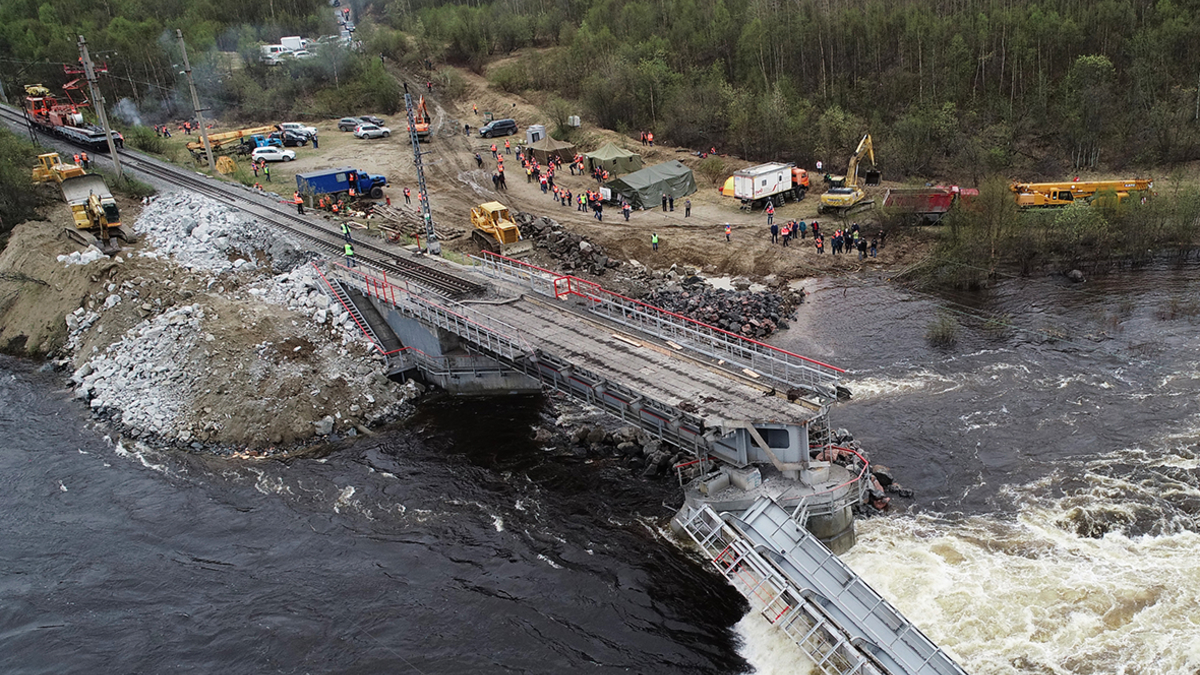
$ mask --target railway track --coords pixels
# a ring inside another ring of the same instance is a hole
[[[276,204],[266,203],[256,194],[239,185],[229,184],[126,149],[118,149],[118,155],[123,166],[177,187],[203,195],[223,204],[250,214],[289,234],[316,250],[337,256],[343,252],[343,242],[340,236],[324,226]],[[362,262],[408,280],[422,287],[451,298],[459,298],[483,292],[484,287],[476,282],[413,260],[398,257],[398,252],[378,245],[360,241],[355,243],[356,258]],[[26,121],[21,113],[5,106],[0,106],[0,118],[24,126]],[[54,140],[69,142],[63,138],[48,136]]]

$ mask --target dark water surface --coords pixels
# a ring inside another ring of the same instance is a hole
[[[660,534],[677,496],[671,484],[646,482],[618,466],[551,457],[532,442],[532,425],[547,419],[541,399],[435,401],[405,427],[340,447],[324,458],[257,462],[144,451],[110,444],[61,388],[63,376],[38,372],[34,364],[4,359],[0,371],[0,673],[115,672],[561,673],[588,672],[675,673],[805,672],[793,651],[765,647],[763,634],[742,620],[745,602]],[[848,428],[918,496],[896,501],[896,514],[860,523],[860,544],[846,559],[974,673],[1110,672],[1187,673],[1200,672],[1200,563],[1200,458],[1200,268],[1162,264],[1073,285],[1055,277],[1006,281],[984,294],[930,296],[897,288],[885,279],[807,281],[811,299],[779,344],[846,368],[855,399],[832,410],[834,425]],[[924,334],[938,313],[950,311],[962,322],[956,347],[930,348]]]
[[[743,601],[655,533],[667,486],[625,485],[626,472],[594,466],[547,463],[530,439],[541,401],[517,400],[480,415],[478,402],[447,401],[433,405],[409,428],[341,448],[322,460],[250,462],[115,448],[88,426],[82,407],[56,388],[62,376],[34,372],[32,364],[5,360],[0,385],[0,598],[0,672],[406,673],[531,672],[733,673],[744,669],[728,627],[742,616]]]

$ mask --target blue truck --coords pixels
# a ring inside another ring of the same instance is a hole
[[[348,193],[350,188],[354,186],[356,195],[364,195],[377,200],[383,196],[383,188],[389,184],[386,176],[369,173],[349,167],[330,169],[296,174],[297,189],[301,194],[315,196],[343,193]]]

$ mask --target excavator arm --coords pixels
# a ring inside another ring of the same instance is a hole
[[[855,152],[850,159],[846,175],[846,187],[853,187],[858,185],[858,178],[857,171],[858,165],[864,155],[869,156],[872,167],[875,163],[872,140],[869,133],[864,135],[857,147]]]

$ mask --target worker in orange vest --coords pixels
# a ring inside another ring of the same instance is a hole
[[[510,142],[507,138],[504,143],[506,154],[511,154],[511,147]]]
[[[649,145],[649,146],[653,147],[654,143],[654,135],[652,132],[648,132],[647,135],[647,141]]]
[[[492,143],[490,147],[490,150],[495,160],[498,156],[496,143]]]
[[[405,187],[403,192],[405,200],[406,205],[411,204],[410,194],[410,188]]]
[[[75,165],[80,166],[81,164],[81,159],[79,153],[75,153],[73,156],[73,160]]]
[[[304,207],[302,198],[299,192],[295,190],[294,195],[294,202],[297,206],[299,216],[300,215],[305,215]]]
[[[82,167],[86,170],[90,169],[90,158],[86,152],[82,152],[80,156],[82,163]]]
[[[350,197],[353,198],[356,196],[356,191],[354,187],[350,187],[348,192]]]

